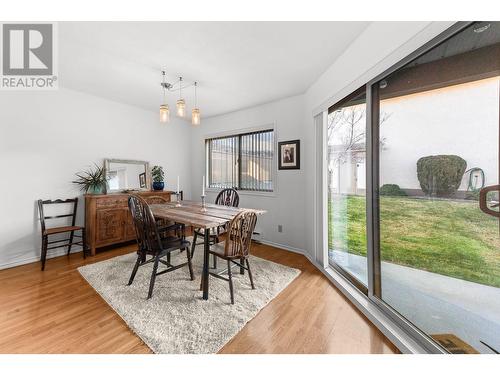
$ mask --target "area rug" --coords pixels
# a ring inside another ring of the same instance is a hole
[[[78,268],[81,275],[122,318],[126,323],[155,353],[198,354],[216,353],[233,337],[265,306],[299,275],[299,270],[252,256],[250,262],[256,289],[252,291],[247,273],[240,275],[238,268],[233,268],[235,304],[231,306],[228,282],[210,277],[209,301],[202,300],[202,294],[199,290],[203,256],[202,246],[197,246],[193,262],[195,281],[190,281],[187,267],[165,274],[157,276],[152,299],[146,300],[152,268],[151,264],[140,267],[132,285],[126,286],[136,259],[136,254],[128,254]],[[170,262],[174,265],[186,261],[185,253],[175,252]],[[219,271],[226,267],[226,262],[218,258]]]

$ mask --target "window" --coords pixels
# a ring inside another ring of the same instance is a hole
[[[269,129],[260,131],[221,137],[206,139],[206,145],[208,180],[208,188],[234,188],[240,190],[272,192],[273,190],[274,148],[274,130]]]

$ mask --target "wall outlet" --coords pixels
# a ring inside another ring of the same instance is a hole
[[[278,225],[278,232],[281,233],[283,232],[283,226],[282,225]]]

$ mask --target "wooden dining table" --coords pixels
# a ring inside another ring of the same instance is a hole
[[[203,299],[207,301],[209,294],[209,261],[210,239],[210,230],[226,224],[232,220],[238,213],[249,210],[254,212],[258,215],[264,214],[266,210],[240,208],[206,203],[204,209],[201,202],[191,201],[181,201],[179,207],[179,202],[172,202],[157,204],[151,204],[150,207],[153,214],[156,218],[169,220],[204,230],[204,249],[203,272],[202,283],[203,295]]]

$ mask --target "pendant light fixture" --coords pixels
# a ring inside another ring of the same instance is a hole
[[[168,123],[170,119],[170,112],[168,104],[166,102],[166,94],[167,84],[165,81],[165,71],[162,71],[163,80],[161,84],[163,91],[163,101],[161,105],[160,106],[160,122],[163,123]]]
[[[195,125],[200,125],[201,119],[200,115],[200,111],[198,107],[197,106],[197,82],[194,82],[194,86],[195,100],[194,107],[192,110],[192,124]]]
[[[176,105],[177,111],[177,115],[180,117],[185,117],[185,101],[182,97],[182,77],[179,77],[179,101],[178,99]]]
[[[201,120],[200,111],[197,104],[197,91],[198,81],[185,83],[181,75],[176,83],[171,83],[166,80],[166,71],[161,69],[162,77],[162,81],[160,82],[163,92],[163,98],[162,103],[160,106],[160,123],[168,123],[170,120],[170,109],[167,103],[166,93],[179,91],[179,97],[176,103],[176,115],[184,119],[186,116],[186,102],[182,94],[182,90],[189,87],[194,86],[195,93],[194,104],[192,111],[192,116],[191,121],[193,125],[200,125]]]

